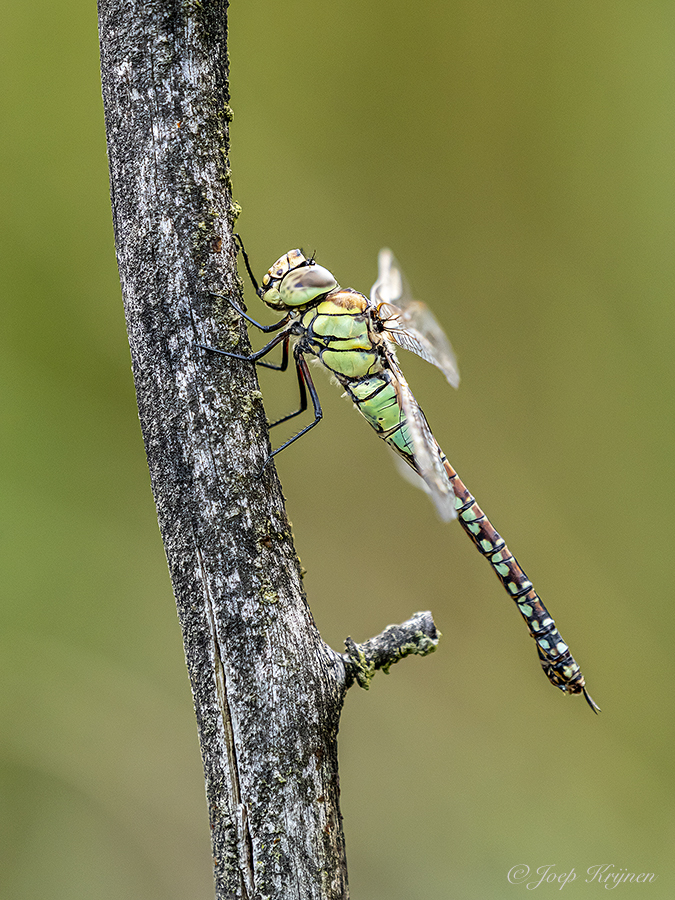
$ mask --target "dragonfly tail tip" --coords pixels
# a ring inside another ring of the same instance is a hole
[[[597,715],[602,710],[595,702],[587,691],[584,686],[583,693],[585,698],[588,704],[593,711]]]

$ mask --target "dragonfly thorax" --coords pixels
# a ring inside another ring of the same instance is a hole
[[[338,287],[337,281],[327,269],[319,265],[312,259],[308,260],[299,249],[290,251],[276,261],[263,278],[260,296],[265,304],[276,310],[284,310],[304,307]]]

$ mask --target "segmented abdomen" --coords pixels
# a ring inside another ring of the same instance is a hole
[[[393,377],[387,369],[354,381],[343,382],[347,394],[353,401],[361,413],[382,438],[414,468],[414,454],[407,423],[398,399]]]
[[[586,692],[584,678],[579,667],[555,625],[554,621],[522,569],[502,538],[478,505],[446,458],[442,455],[444,465],[454,490],[459,521],[482,555],[486,557],[509,595],[515,602],[535,642],[542,667],[552,684],[569,693],[583,693],[593,709],[598,709]]]
[[[508,594],[513,599],[527,626],[529,632],[535,641],[541,665],[550,682],[564,692],[572,694],[583,693],[588,703],[596,713],[599,709],[587,692],[584,678],[578,665],[555,625],[554,621],[514,556],[450,464],[437,442],[436,447],[455,495],[455,505],[460,523],[480,552],[489,562]],[[347,393],[378,434],[414,468],[414,452],[404,414],[400,406],[392,376],[387,369],[373,375],[351,382],[344,382]]]

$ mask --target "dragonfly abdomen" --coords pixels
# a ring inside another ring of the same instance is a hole
[[[454,490],[459,521],[482,555],[486,557],[507,592],[515,602],[536,645],[541,665],[550,682],[561,690],[572,694],[583,693],[594,712],[598,709],[586,691],[584,678],[578,665],[555,625],[554,621],[524,572],[506,544],[448,462],[445,458],[444,465]]]
[[[541,666],[550,682],[564,692],[572,694],[583,693],[592,709],[597,712],[597,707],[586,691],[584,678],[578,665],[559,632],[554,621],[527,576],[506,544],[451,466],[438,444],[433,441],[454,494],[456,512],[462,526],[480,552],[488,561],[508,594],[514,601],[536,645]],[[401,407],[395,384],[389,370],[384,370],[360,379],[343,381],[347,393],[362,414],[381,437],[413,467],[417,469],[413,445],[406,418]]]
[[[356,381],[344,382],[346,392],[361,413],[378,434],[385,441],[415,469],[414,452],[407,421],[402,411],[395,385],[388,370],[384,370]]]

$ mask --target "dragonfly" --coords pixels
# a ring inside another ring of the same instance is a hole
[[[318,360],[338,382],[367,422],[421,481],[444,522],[457,518],[466,534],[488,562],[521,615],[535,643],[541,667],[551,683],[565,694],[582,694],[595,714],[601,711],[587,691],[583,674],[533,585],[501,537],[459,477],[433,435],[426,418],[410,388],[398,361],[397,348],[407,349],[438,368],[452,387],[459,385],[459,373],[454,353],[445,333],[428,306],[414,299],[400,267],[389,248],[379,251],[378,276],[369,296],[340,286],[331,272],[298,249],[288,251],[272,265],[258,285],[242,240],[237,236],[249,277],[259,298],[268,307],[285,315],[272,325],[262,325],[253,319],[230,298],[225,298],[245,320],[264,333],[278,332],[264,347],[248,356],[201,345],[202,349],[281,371],[287,371],[292,353],[301,398],[298,409],[270,424],[270,428],[308,411],[308,394],[315,414],[313,420],[270,454],[265,464],[317,425],[323,414],[307,360]],[[283,350],[280,365],[263,360],[279,344]]]

